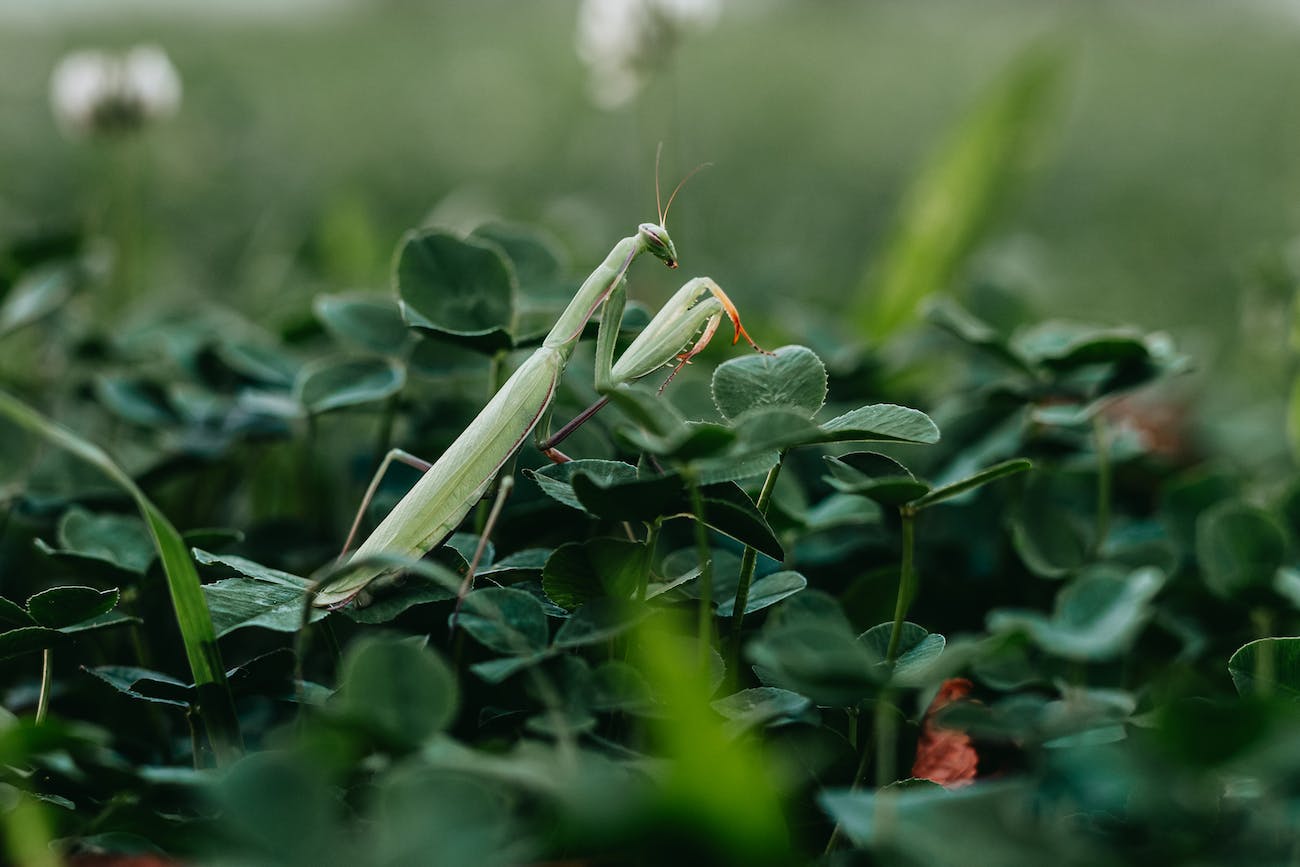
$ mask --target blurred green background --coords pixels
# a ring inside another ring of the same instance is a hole
[[[426,222],[467,228],[485,217],[534,222],[561,238],[580,272],[654,211],[654,153],[662,140],[666,184],[705,160],[715,165],[689,184],[670,220],[683,272],[637,269],[632,293],[654,303],[685,275],[709,274],[731,291],[764,343],[799,341],[806,323],[829,320],[845,333],[868,331],[844,315],[885,241],[908,185],[946,135],[1004,69],[1032,45],[1061,54],[1064,63],[1058,98],[1029,174],[959,274],[953,290],[992,280],[1044,314],[1169,329],[1199,365],[1171,399],[1195,404],[1205,433],[1247,464],[1281,459],[1284,393],[1292,362],[1287,347],[1300,193],[1300,2],[1142,2],[732,2],[714,27],[687,34],[654,71],[635,101],[611,110],[595,105],[575,45],[576,2],[426,2],[420,0],[182,4],[9,0],[0,11],[0,237],[100,219],[118,184],[138,184],[151,290],[136,311],[214,301],[267,324],[302,315],[315,292],[386,286],[390,254],[404,229]],[[185,82],[182,112],[120,153],[62,135],[49,108],[49,74],[65,51],[87,47],[123,48],[149,41],[165,47]]]

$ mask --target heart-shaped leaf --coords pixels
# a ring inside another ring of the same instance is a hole
[[[388,740],[412,748],[448,726],[454,718],[458,699],[455,677],[448,665],[432,650],[402,640],[363,638],[351,647],[343,663],[337,702],[338,709],[349,719],[362,725]]]
[[[77,625],[111,611],[118,604],[119,592],[116,588],[104,591],[82,586],[62,586],[45,590],[32,596],[27,603],[28,612],[39,625],[56,629]]]
[[[313,312],[330,333],[338,339],[364,350],[380,355],[397,354],[407,343],[410,333],[395,301],[386,295],[350,293],[349,294],[319,295],[313,300]]]
[[[901,686],[912,687],[925,685],[929,672],[946,646],[946,639],[940,634],[932,633],[915,623],[903,622],[893,668],[888,675],[890,682]],[[883,660],[887,658],[889,644],[893,629],[893,623],[882,623],[864,632],[858,639],[870,648],[877,657]]]
[[[485,646],[498,652],[513,655],[526,655],[544,651],[548,645],[549,631],[545,613],[540,602],[529,593],[513,588],[490,587],[474,591],[466,596],[458,620],[459,626]]]
[[[1284,561],[1287,545],[1285,531],[1268,512],[1240,501],[1229,501],[1220,504],[1202,514],[1196,523],[1196,550],[1206,583],[1213,592],[1223,597],[1262,593],[1271,587],[1278,569]]]
[[[1055,611],[1050,618],[1036,612],[1006,609],[994,610],[987,618],[989,631],[996,633],[1022,633],[1044,650],[1056,656],[1077,660],[1099,660],[1113,658],[1126,651],[1151,615],[1150,602],[1164,585],[1165,575],[1155,568],[1140,569],[1130,574],[1118,573],[1110,569],[1098,568],[1082,575],[1058,594]]]
[[[1264,695],[1273,692],[1300,699],[1300,637],[1261,638],[1242,646],[1233,654],[1228,663],[1228,670],[1239,693],[1244,696],[1255,694]]]
[[[68,639],[64,633],[56,629],[38,626],[30,626],[10,630],[0,634],[0,660],[6,659],[56,647]]]
[[[305,410],[313,415],[335,410],[374,403],[385,400],[398,392],[405,382],[405,369],[389,359],[344,359],[327,361],[304,368],[295,384],[296,396]]]
[[[893,459],[875,452],[856,452],[834,457],[828,456],[826,460],[832,476],[826,480],[839,491],[866,497],[884,506],[899,506],[920,498],[932,489],[927,483],[917,480],[907,468]]]
[[[793,571],[779,571],[754,580],[751,585],[744,612],[748,614],[774,605],[803,590],[807,585],[807,579],[800,573]],[[719,616],[728,617],[734,616],[736,599],[734,596],[717,604],[716,612]]]
[[[403,317],[410,326],[481,351],[490,353],[513,346],[517,283],[513,268],[496,244],[470,239],[462,239],[442,231],[411,232],[404,238],[398,253],[395,276]]]
[[[557,548],[547,561],[543,573],[543,587],[551,600],[565,609],[572,610],[592,600],[608,597],[627,600],[648,568],[645,545],[625,539],[599,537],[582,543],[568,543]]]
[[[812,350],[804,346],[792,345],[779,348],[772,354],[752,354],[729,360],[718,366],[712,378],[712,393],[715,404],[724,417],[733,419],[752,409],[767,407],[787,408],[811,419],[820,409],[826,400],[828,379],[824,364]]]
[[[49,553],[79,557],[108,563],[119,569],[136,574],[144,574],[154,559],[155,553],[152,540],[144,523],[135,516],[111,514],[94,514],[79,508],[74,508],[65,513],[59,524],[58,537],[61,548],[56,551],[48,549]]]
[[[843,414],[821,425],[822,430],[826,433],[828,442],[879,441],[896,441],[929,444],[937,443],[940,438],[939,430],[929,416],[915,409],[891,404],[877,404],[862,407]]]

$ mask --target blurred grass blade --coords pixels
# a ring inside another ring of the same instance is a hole
[[[199,710],[219,764],[235,758],[242,749],[238,723],[208,608],[202,593],[196,567],[180,534],[126,473],[100,448],[39,413],[5,391],[0,390],[0,413],[18,426],[31,432],[98,468],[133,498],[151,533],[166,575],[169,590],[199,699]]]
[[[731,859],[718,862],[753,865],[789,862],[789,834],[782,808],[781,795],[770,765],[758,742],[725,726],[710,704],[716,686],[699,662],[698,644],[688,637],[683,622],[674,631],[667,615],[641,624],[636,633],[637,663],[653,693],[659,697],[666,712],[652,720],[655,739],[669,759],[662,796],[665,813],[712,842]]]
[[[948,285],[965,259],[990,229],[1038,143],[1053,105],[1061,63],[1057,54],[1036,48],[1015,62],[929,160],[907,192],[900,217],[875,264],[869,268],[860,289],[861,315],[868,335],[875,340],[884,339],[912,320],[922,300]]]

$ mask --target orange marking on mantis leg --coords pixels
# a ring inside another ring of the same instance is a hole
[[[749,335],[741,323],[737,307],[720,287],[715,284],[709,286],[709,290],[719,301],[723,306],[733,326],[734,335],[733,340],[734,346],[742,336],[753,349],[761,353],[770,355],[775,354],[760,347]]]

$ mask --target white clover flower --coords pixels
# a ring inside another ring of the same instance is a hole
[[[630,101],[642,87],[647,76],[664,58],[684,32],[690,29],[706,29],[715,23],[721,11],[721,0],[584,0],[578,14],[576,40],[577,54],[590,68],[593,98],[603,107],[613,108]]]
[[[94,50],[72,52],[61,60],[51,76],[50,89],[51,105],[57,120],[68,132],[79,135],[108,134],[134,130],[151,121],[172,116],[179,110],[182,90],[179,75],[164,50],[154,45],[139,45],[120,55]]]

